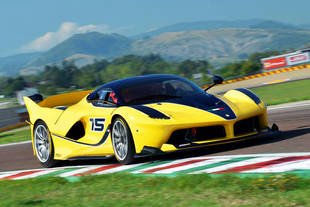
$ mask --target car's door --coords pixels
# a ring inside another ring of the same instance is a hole
[[[72,139],[76,140],[79,142],[90,144],[98,144],[103,141],[107,138],[109,126],[111,122],[111,116],[116,108],[117,106],[117,98],[114,92],[110,89],[103,89],[98,91],[93,92],[76,104],[67,108],[62,114],[56,123],[56,127],[58,135]]]

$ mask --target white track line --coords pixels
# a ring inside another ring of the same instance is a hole
[[[25,141],[21,142],[17,142],[5,144],[1,144],[0,147],[4,147],[18,145],[24,144],[31,143],[31,141]]]
[[[309,106],[310,104],[310,100],[305,100],[307,101],[303,101],[293,102],[287,103],[275,105],[272,105],[267,107],[269,111],[270,110],[279,109],[292,108],[297,107],[295,108]]]
[[[268,161],[276,159],[282,158],[282,156],[277,156],[279,157],[262,157],[254,158],[238,162],[236,162],[220,166],[207,169],[198,171],[189,174],[211,173],[213,173],[225,170],[229,170],[231,168],[243,166],[252,164],[256,164],[256,163]]]
[[[276,108],[276,106],[269,108],[268,106],[267,110],[269,111],[274,110],[284,109],[291,108],[295,108],[307,106],[310,106],[310,103],[306,103],[304,104],[293,105],[281,106],[277,106]]]
[[[252,154],[234,155],[230,155],[212,156],[207,156],[195,157],[196,159],[203,158],[208,158],[212,159],[221,158],[231,158],[254,157],[283,157],[300,156],[306,156],[310,155],[310,152],[293,152],[291,153],[275,153],[257,154]]]

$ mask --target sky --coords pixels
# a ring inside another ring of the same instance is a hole
[[[0,57],[6,56],[18,53],[44,51],[54,46],[74,34],[92,31],[96,31],[106,33],[110,33],[114,32],[129,36],[148,31],[164,26],[176,23],[183,22],[217,20],[265,19],[279,21],[286,23],[297,24],[310,24],[309,14],[310,0],[195,0],[0,0]]]

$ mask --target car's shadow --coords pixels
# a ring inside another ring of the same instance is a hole
[[[142,157],[138,157],[135,162],[136,163],[151,162],[159,160],[170,160],[201,156],[210,155],[210,156],[216,153],[231,151],[254,146],[261,146],[272,143],[280,142],[284,140],[297,138],[298,137],[310,133],[310,127],[308,128],[300,128],[293,130],[285,131],[276,133],[271,136],[264,137],[263,139],[256,139],[244,141],[233,143],[225,144],[214,146],[208,146],[194,149],[190,149],[157,155],[146,156]],[[108,157],[106,158],[91,159],[75,160],[65,161],[61,163],[61,166],[66,166],[89,165],[114,164],[118,163],[114,157]]]

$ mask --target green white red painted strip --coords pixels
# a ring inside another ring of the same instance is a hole
[[[12,179],[16,180],[23,179],[33,178],[45,175],[53,172],[57,170],[42,170],[40,171],[32,172],[23,176],[18,176]]]
[[[190,158],[175,160],[167,161],[157,164],[153,163],[155,164],[151,166],[145,165],[146,166],[141,166],[140,169],[136,170],[137,171],[132,171],[132,173],[152,173],[152,171],[157,169],[160,168],[169,168],[169,166],[177,166],[189,164],[193,162],[196,162],[197,158],[200,162],[202,158],[203,159],[205,160],[209,158],[205,157],[196,157],[194,158]]]
[[[269,160],[272,160],[276,158],[272,157],[258,157],[253,156],[249,157],[245,157],[235,158],[233,160],[229,160],[222,164],[217,166],[207,166],[207,168],[205,169],[193,172],[193,174],[206,173],[215,173],[220,172],[225,170],[229,170],[234,168],[253,164]]]
[[[106,170],[94,173],[96,175],[105,174],[116,173],[121,172],[125,172],[126,170],[130,170],[136,167],[143,165],[143,163],[139,164],[125,165],[120,165],[116,167],[108,169],[106,169]]]
[[[168,169],[168,173],[172,173],[171,169],[175,169],[176,168],[190,165],[200,162],[208,160],[209,159],[205,158],[203,159],[194,159],[181,162],[172,164],[170,163],[169,165],[163,166],[159,166],[155,168],[151,169],[144,170],[143,173],[153,173],[166,170],[167,171]]]
[[[40,172],[43,170],[31,170],[33,171],[28,171],[16,173],[17,174],[12,174],[6,177],[3,178],[5,179],[15,179],[28,176],[38,172]]]
[[[255,169],[266,168],[270,166],[275,166],[279,164],[293,162],[291,161],[302,160],[306,160],[310,159],[310,156],[294,156],[290,157],[283,157],[276,159],[269,160],[258,162],[257,161],[253,163],[250,164],[238,166],[224,170],[216,172],[218,173],[239,173],[241,172]],[[261,159],[263,158],[259,158],[257,159]],[[253,162],[253,160],[251,161]]]
[[[76,176],[84,173],[91,170],[98,168],[100,166],[89,166],[91,167],[86,167],[82,168],[74,169],[70,171],[67,171],[58,175],[60,177],[65,177]]]
[[[80,173],[74,176],[82,176],[94,174],[105,171],[106,170],[113,169],[120,166],[120,164],[109,164],[111,165],[106,165],[98,167],[94,169],[89,170],[83,173]]]
[[[300,160],[287,163],[280,164],[266,168],[255,169],[253,170],[245,171],[245,173],[277,173],[289,171],[300,170],[309,170],[310,168],[310,159],[306,160]]]
[[[5,178],[15,174],[17,173],[3,173],[5,174],[0,174],[0,180],[2,179],[6,179]]]
[[[267,173],[297,173],[310,176],[310,153],[280,153],[276,154],[262,154],[223,156],[205,156],[173,160],[167,160],[144,163],[140,163],[131,165],[122,165],[118,164],[100,165],[78,166],[63,167],[47,169],[38,169],[24,170],[5,172],[0,172],[0,180],[10,180],[25,179],[39,177],[77,177],[82,176],[115,173],[151,174],[168,175],[191,174],[202,174],[200,173],[217,174],[231,173],[240,174],[238,173],[253,175]]]

